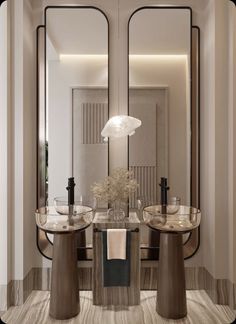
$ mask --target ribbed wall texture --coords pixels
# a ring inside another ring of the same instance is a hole
[[[82,142],[84,144],[102,144],[104,143],[101,135],[101,132],[105,124],[108,119],[108,105],[105,103],[83,103],[82,106],[82,125],[83,129]]]
[[[155,203],[157,200],[157,167],[155,166],[130,166],[130,170],[134,172],[134,177],[137,181],[139,185],[137,192],[130,197],[130,207],[133,208],[137,208],[137,198],[140,197],[145,200],[151,202]]]

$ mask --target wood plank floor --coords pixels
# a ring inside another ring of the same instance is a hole
[[[227,324],[232,323],[235,318],[234,313],[226,306],[214,305],[206,293],[202,291],[187,291],[187,295],[188,315],[185,319],[176,321],[163,319],[157,314],[155,309],[156,301],[156,291],[141,291],[141,305],[129,307],[101,307],[92,305],[92,295],[91,291],[80,291],[81,311],[79,315],[71,320],[61,321],[57,321],[50,318],[48,313],[49,309],[49,292],[41,291],[33,291],[23,306],[12,307],[2,316],[2,320],[7,323],[14,324],[49,324],[53,323],[86,324],[160,324],[168,323],[200,324]]]

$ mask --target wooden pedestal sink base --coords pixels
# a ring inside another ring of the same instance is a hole
[[[73,233],[61,234],[55,234],[54,237],[53,251],[52,272],[51,288],[50,307],[50,316],[56,319],[62,320],[71,318],[75,316],[79,313],[80,308],[79,299],[79,292],[77,270],[77,241],[76,234],[74,231]]]
[[[157,311],[159,315],[165,318],[174,319],[179,319],[185,317],[187,314],[186,298],[185,281],[184,262],[183,251],[182,236],[181,234],[165,233],[161,233],[160,238],[160,248],[159,269],[158,282],[157,305]]]

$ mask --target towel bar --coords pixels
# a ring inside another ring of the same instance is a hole
[[[139,228],[136,228],[132,230],[131,229],[127,229],[127,231],[134,232],[139,232]],[[105,230],[108,230],[106,229],[100,230],[96,228],[95,227],[93,231],[96,232],[101,232]]]

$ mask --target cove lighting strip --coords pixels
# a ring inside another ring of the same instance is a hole
[[[131,59],[159,59],[163,60],[170,59],[168,60],[179,59],[187,59],[188,57],[188,55],[186,54],[173,54],[175,55],[167,54],[154,55],[144,54],[140,55],[130,54],[129,57]]]
[[[170,59],[168,60],[179,59],[187,59],[188,57],[188,55],[184,54],[177,54],[173,55],[169,54],[153,55],[146,54],[138,55],[130,54],[129,57],[131,59],[158,59],[163,60]],[[104,54],[99,54],[95,55],[91,54],[60,54],[60,60],[69,60],[88,59],[107,59],[108,57],[108,55]]]
[[[98,54],[94,55],[90,54],[60,54],[60,60],[70,60],[87,59],[107,59],[108,57],[108,55],[104,54]]]

